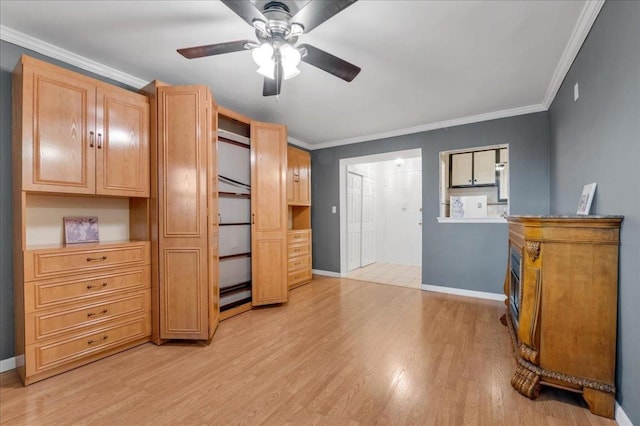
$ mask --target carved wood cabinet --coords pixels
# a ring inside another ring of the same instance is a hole
[[[596,414],[613,418],[615,402],[615,374],[619,232],[622,216],[509,216],[509,261],[504,285],[507,309],[506,318],[516,360],[516,370],[510,383],[518,392],[532,399],[536,398],[543,384],[582,393],[591,411]]]

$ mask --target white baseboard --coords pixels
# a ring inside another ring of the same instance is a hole
[[[322,270],[312,269],[312,273],[314,274],[331,277],[340,278],[341,278],[341,275],[342,274],[331,271],[326,271]]]
[[[618,426],[634,426],[633,424],[622,408],[616,400],[615,407],[615,419],[618,424]]]
[[[0,360],[0,373],[11,370],[16,368],[16,361],[15,357],[11,357],[13,358],[3,359],[5,360]]]
[[[421,285],[422,290],[464,296],[490,300],[503,301],[505,300],[505,294],[499,294],[486,292],[455,288],[449,287],[430,285],[426,284]]]

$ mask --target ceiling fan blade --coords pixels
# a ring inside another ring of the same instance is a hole
[[[176,51],[186,58],[191,59],[222,54],[245,50],[245,44],[252,42],[249,40],[238,40],[229,42],[186,48],[179,49]]]
[[[302,57],[302,61],[321,69],[350,83],[361,71],[361,68],[339,58],[313,46],[306,44],[298,45],[298,48],[304,48],[307,50],[307,54]]]
[[[308,33],[313,29],[357,1],[358,0],[311,0],[288,21],[291,23],[296,23],[301,24],[304,28],[304,33]]]
[[[224,4],[249,24],[249,25],[253,26],[253,22],[256,18],[265,22],[267,21],[266,17],[263,14],[253,3],[249,1],[229,0],[221,0],[223,4]]]
[[[276,78],[272,79],[265,77],[263,87],[263,96],[270,96],[279,95],[281,90],[282,80],[282,67],[281,63],[277,63],[275,67],[274,74]]]

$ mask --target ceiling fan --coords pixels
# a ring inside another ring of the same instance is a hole
[[[297,64],[302,61],[321,69],[348,82],[352,81],[362,69],[346,61],[308,44],[301,44],[295,47],[298,37],[310,31],[358,0],[311,0],[294,15],[291,15],[289,7],[281,1],[271,1],[265,4],[262,11],[251,2],[238,0],[220,0],[229,8],[253,27],[258,41],[242,40],[178,49],[177,51],[186,58],[191,59],[251,49],[253,58],[259,67],[258,72],[265,76],[263,88],[263,96],[280,95],[282,81],[298,74]]]

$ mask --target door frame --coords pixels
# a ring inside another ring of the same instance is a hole
[[[348,166],[366,163],[370,163],[394,160],[398,158],[409,158],[422,157],[422,148],[414,148],[416,149],[403,150],[371,155],[340,159],[339,162],[339,187],[340,241],[340,277],[346,277],[348,272],[347,245],[347,172]]]

